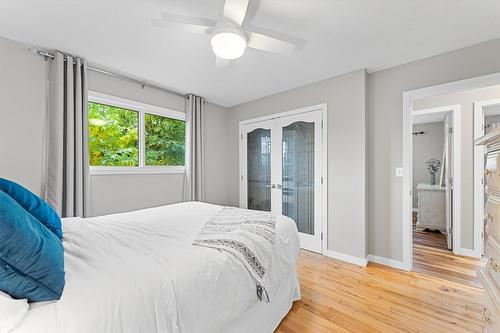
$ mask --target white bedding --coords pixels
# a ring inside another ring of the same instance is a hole
[[[255,309],[260,307],[256,295],[255,282],[242,263],[230,254],[219,250],[192,246],[194,238],[208,219],[223,207],[214,205],[194,202],[190,202],[125,213],[84,219],[72,218],[63,220],[66,284],[60,301],[31,304],[27,316],[16,332],[23,333],[49,332],[54,333],[105,332],[221,332],[235,326],[234,321],[245,317],[245,312],[258,313]],[[266,282],[271,296],[285,279],[291,281],[289,294],[296,300],[299,294],[296,276],[296,261],[299,251],[298,235],[295,223],[287,217],[277,216],[276,237],[269,270],[266,274]],[[261,320],[251,318],[249,322]]]

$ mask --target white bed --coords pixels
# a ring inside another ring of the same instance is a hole
[[[84,219],[78,218],[63,219],[66,283],[61,300],[56,302],[44,302],[31,304],[26,318],[15,332],[24,333],[49,332],[53,333],[124,332],[189,332],[238,332],[272,332],[290,309],[293,301],[301,298],[295,263],[299,253],[298,235],[295,223],[287,217],[278,216],[276,222],[276,238],[269,269],[265,276],[271,303],[259,302],[256,296],[255,282],[242,263],[230,254],[223,251],[191,245],[196,235],[211,216],[220,210],[222,206],[193,202],[189,202],[131,212]]]

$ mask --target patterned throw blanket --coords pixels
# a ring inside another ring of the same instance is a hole
[[[275,238],[275,227],[276,219],[274,215],[268,212],[257,211],[231,207],[225,207],[208,221],[198,234],[193,244],[206,247],[215,248],[226,251],[234,255],[241,260],[252,276],[256,280],[257,288],[257,297],[261,302],[265,295],[265,300],[269,303],[269,297],[264,282],[264,277],[268,267]]]

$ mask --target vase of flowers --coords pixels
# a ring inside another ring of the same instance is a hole
[[[441,166],[441,161],[435,158],[432,158],[426,161],[426,163],[427,169],[431,176],[431,180],[430,183],[431,185],[435,185],[435,175],[439,170]]]

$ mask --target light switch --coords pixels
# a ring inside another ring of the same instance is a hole
[[[395,171],[396,178],[397,177],[403,177],[403,168],[401,167],[397,167]]]

